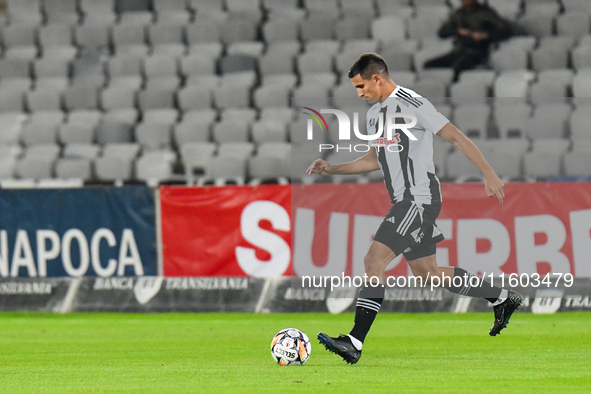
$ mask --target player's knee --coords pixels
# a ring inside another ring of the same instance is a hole
[[[364,259],[365,273],[369,276],[376,276],[380,274],[381,274],[380,269],[381,263],[380,265],[379,259],[370,252],[365,255]]]
[[[431,280],[431,278],[435,276],[440,277],[441,277],[441,272],[436,268],[431,269],[427,267],[413,267],[411,269],[415,277],[420,277],[425,284],[430,284]]]

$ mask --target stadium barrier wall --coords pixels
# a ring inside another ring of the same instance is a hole
[[[164,186],[156,191],[142,187],[58,190],[0,190],[0,310],[161,312],[170,311],[215,311],[258,312],[327,311],[334,313],[354,310],[352,289],[302,288],[295,286],[292,274],[302,274],[313,265],[318,270],[344,266],[338,274],[357,275],[362,258],[377,226],[389,208],[388,199],[382,184],[311,185],[186,188]],[[591,310],[591,192],[591,183],[509,184],[506,188],[507,199],[503,207],[494,199],[485,199],[482,185],[442,184],[444,203],[438,224],[447,239],[438,245],[438,260],[453,265],[459,265],[474,272],[537,273],[568,272],[576,275],[573,285],[520,289],[528,297],[523,310],[539,313],[573,310]],[[455,296],[441,289],[413,289],[401,287],[387,290],[384,311],[412,312],[489,310],[487,302]],[[404,262],[399,259],[391,264],[387,274],[399,277],[410,275]]]
[[[334,314],[354,311],[356,290],[352,289],[303,289],[293,288],[290,278],[214,277],[188,278],[171,277],[114,277],[50,278],[28,279],[22,278],[0,279],[0,310],[7,311],[22,310],[60,312],[168,312],[173,311],[196,312],[251,312],[264,313],[287,312],[329,312]],[[418,288],[388,288],[380,311],[385,312],[447,312],[462,313],[472,311],[482,312],[491,310],[489,303],[483,300],[463,297],[450,293],[443,289]],[[591,311],[591,281],[587,278],[576,278],[572,286],[560,286],[548,289],[517,288],[526,297],[519,312],[550,313],[572,311]]]

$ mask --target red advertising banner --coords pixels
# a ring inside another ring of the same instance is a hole
[[[226,277],[239,276],[270,277],[280,276],[285,272],[289,273],[291,241],[290,232],[290,218],[291,192],[289,186],[271,185],[264,185],[255,187],[245,186],[188,188],[184,187],[168,187],[164,186],[160,188],[163,271],[164,276],[222,276]]]
[[[169,276],[264,276],[297,275],[364,275],[363,258],[381,221],[390,208],[389,197],[382,183],[360,184],[347,183],[280,186],[187,188],[183,187],[161,187],[162,230],[164,275]],[[436,223],[447,239],[437,245],[437,258],[440,265],[460,266],[474,273],[540,273],[570,273],[582,277],[591,277],[591,183],[512,183],[505,186],[506,200],[501,206],[496,198],[487,198],[482,184],[442,184],[443,208]],[[410,275],[406,262],[399,256],[387,267],[387,275]]]

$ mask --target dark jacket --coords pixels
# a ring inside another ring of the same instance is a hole
[[[476,3],[473,8],[469,10],[463,7],[453,12],[446,23],[439,29],[439,35],[441,38],[456,37],[454,44],[454,50],[469,50],[486,53],[491,43],[496,42],[509,37],[511,33],[510,25],[503,19],[491,8],[488,5]],[[489,39],[486,40],[476,41],[470,37],[463,37],[458,34],[459,28],[465,28],[473,31],[484,32],[488,33]]]

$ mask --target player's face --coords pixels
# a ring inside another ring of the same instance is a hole
[[[356,74],[351,80],[353,84],[357,91],[358,97],[362,98],[372,105],[379,101],[380,97],[379,90],[380,92],[380,86],[381,78],[377,75],[373,75],[371,79],[367,80],[362,78],[360,74]]]

